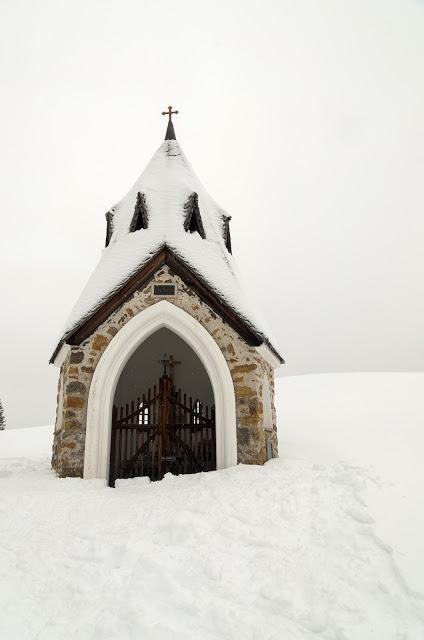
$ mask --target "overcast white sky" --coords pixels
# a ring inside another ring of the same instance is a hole
[[[181,111],[175,122],[178,139],[210,194],[232,214],[233,252],[253,298],[270,324],[286,360],[285,373],[424,370],[424,271],[422,254],[424,238],[424,2],[416,0],[227,1],[76,0],[0,0],[1,99],[0,104],[1,235],[0,392],[10,427],[52,423],[55,409],[57,370],[46,363],[69,311],[99,257],[104,244],[105,212],[128,190],[162,140],[166,123],[160,112],[171,103]]]

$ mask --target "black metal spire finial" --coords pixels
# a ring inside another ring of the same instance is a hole
[[[162,115],[168,115],[169,119],[165,137],[165,140],[175,140],[176,138],[174,128],[172,121],[172,115],[175,115],[179,113],[178,110],[172,111],[172,106],[169,106],[167,111],[162,112]]]

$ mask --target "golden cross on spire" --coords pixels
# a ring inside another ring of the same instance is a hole
[[[171,123],[172,119],[172,115],[175,115],[179,113],[178,110],[172,111],[172,106],[168,106],[168,111],[166,111],[162,112],[162,115],[167,115],[169,116],[169,120]]]

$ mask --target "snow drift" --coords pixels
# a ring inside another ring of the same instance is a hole
[[[241,466],[223,471],[189,476],[168,476],[159,484],[144,479],[122,481],[112,490],[101,482],[56,478],[49,468],[50,440],[48,427],[0,433],[0,637],[11,639],[116,639],[269,640],[321,638],[327,640],[418,640],[424,637],[424,600],[410,590],[399,569],[396,556],[376,532],[373,515],[363,497],[367,486],[380,486],[374,473],[352,463],[288,459],[270,461],[263,467]],[[284,450],[284,433],[279,438]]]

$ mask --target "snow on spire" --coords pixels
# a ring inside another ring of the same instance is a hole
[[[207,283],[220,299],[236,312],[254,331],[264,337],[264,341],[271,342],[269,332],[263,322],[249,304],[240,283],[233,257],[230,252],[228,223],[230,218],[222,208],[210,197],[197,177],[175,137],[168,138],[173,132],[171,116],[175,113],[170,106],[164,114],[169,116],[167,137],[158,149],[139,178],[124,198],[110,209],[108,221],[110,231],[109,242],[66,323],[64,338],[79,326],[137,271],[146,264],[161,247],[167,246]],[[149,224],[133,224],[139,209]],[[193,224],[187,224],[188,213],[192,215]]]

